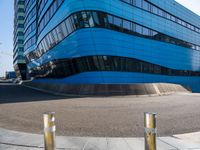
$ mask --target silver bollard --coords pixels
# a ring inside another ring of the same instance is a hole
[[[156,113],[151,113],[145,112],[144,115],[144,120],[145,134],[144,132],[145,140],[145,150],[156,150],[156,136],[157,132],[156,127],[156,117],[157,117]]]
[[[55,135],[56,128],[55,123],[55,113],[53,112],[47,112],[49,113],[45,113],[43,114],[44,126],[44,140],[45,150],[56,150],[56,146]]]

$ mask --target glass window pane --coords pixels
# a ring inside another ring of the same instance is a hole
[[[182,21],[182,25],[185,26],[186,26],[186,22]]]
[[[56,45],[59,41],[58,36],[55,29],[52,31],[52,34],[54,38]]]
[[[153,7],[153,12],[154,14],[158,14],[158,8],[154,6]]]
[[[142,4],[143,8],[143,9],[148,10],[149,10],[149,3],[148,3],[144,0],[143,1],[143,6]]]
[[[81,28],[83,27],[83,23],[80,13],[76,13],[78,14],[74,14],[71,18],[72,21],[73,19],[73,22],[72,22],[76,29]]]
[[[175,22],[175,17],[173,16],[171,16],[171,20]]]
[[[177,19],[178,23],[181,24],[182,24],[182,21],[179,19]]]
[[[51,47],[51,42],[49,37],[49,33],[45,38],[47,43],[48,49],[52,48]]]
[[[68,18],[65,22],[65,23],[67,27],[67,28],[69,35],[72,31],[73,33],[73,30],[70,22]]]
[[[130,4],[131,2],[131,0],[122,0],[125,2]]]
[[[92,12],[92,17],[93,15],[94,22],[96,26],[100,26],[99,18],[97,12]]]
[[[158,15],[161,16],[163,15],[163,11],[160,9],[158,9]]]
[[[52,33],[49,34],[49,38],[51,45],[52,48],[55,44],[54,37],[53,39]]]
[[[136,0],[135,2],[137,7],[140,7],[141,9],[142,5],[142,0]]]
[[[56,31],[58,36],[58,40],[61,41],[64,37],[62,32],[59,26],[55,29]]]
[[[114,18],[114,25],[118,26],[122,26],[122,19],[115,17]]]
[[[163,15],[162,16],[166,18],[167,14],[167,13],[163,11]]]
[[[132,31],[135,32],[136,32],[136,24],[134,23],[132,23]]]
[[[82,21],[84,25],[84,27],[89,27],[89,20],[88,16],[86,12],[82,12]]]
[[[138,25],[136,25],[136,31],[137,33],[142,34],[142,27]]]
[[[131,23],[129,21],[123,20],[123,28],[128,30],[129,32],[131,29]]]
[[[88,15],[89,25],[90,27],[94,27],[94,25],[95,27],[94,22],[91,12],[88,12],[87,15]]]
[[[63,34],[65,38],[68,34],[67,29],[67,28],[65,24],[65,22],[63,22],[60,26]]]
[[[107,16],[109,24],[113,24],[113,16],[109,15]]]
[[[144,27],[143,28],[143,35],[148,36],[149,34],[149,29]]]

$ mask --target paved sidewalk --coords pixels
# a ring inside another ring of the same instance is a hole
[[[57,149],[66,150],[144,150],[144,139],[142,138],[110,138],[104,137],[106,138],[90,137],[72,137],[58,136],[57,135],[56,140]],[[40,150],[44,149],[43,140],[43,135],[25,133],[21,132],[12,131],[1,128],[0,129],[0,150]],[[158,138],[157,139],[157,149],[160,150],[200,150],[200,144],[196,144],[186,141],[181,140],[177,138],[171,137],[160,137]]]

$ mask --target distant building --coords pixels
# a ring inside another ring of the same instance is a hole
[[[7,71],[5,74],[5,78],[8,79],[12,79],[16,78],[16,74],[15,71]]]
[[[23,79],[23,80],[26,79],[26,63],[24,55],[24,6],[25,0],[14,0],[14,13],[15,11],[14,20],[14,40],[13,38],[14,44],[14,48],[13,53],[14,51],[13,62],[14,67],[17,77]]]
[[[24,53],[27,59],[27,64],[30,75],[35,78],[34,82],[65,84],[124,84],[165,82],[179,84],[189,87],[195,92],[200,92],[200,17],[173,0],[25,0],[25,16]]]

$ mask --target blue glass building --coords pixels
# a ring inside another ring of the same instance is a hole
[[[14,0],[14,13],[15,11],[14,20],[14,30],[13,35],[14,33],[13,40],[13,64],[16,74],[17,78],[24,80],[26,79],[26,74],[27,70],[26,67],[26,63],[24,55],[24,44],[23,46],[24,40],[24,0]]]
[[[28,68],[30,76],[34,78],[33,82],[57,84],[123,84],[146,83],[171,83],[180,84],[189,87],[195,92],[200,92],[200,17],[173,0],[37,0],[25,0],[25,38],[24,45]]]

